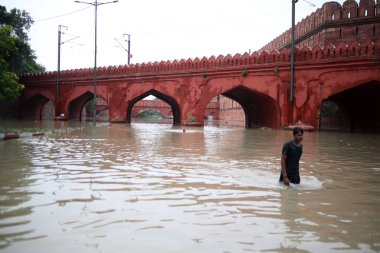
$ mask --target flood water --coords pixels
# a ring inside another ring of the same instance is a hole
[[[154,124],[134,124],[130,125],[99,123],[96,128],[89,124],[47,135],[0,142],[0,252],[28,253],[55,252],[113,252],[201,252],[380,252],[380,135],[328,132],[312,133],[306,132],[304,136],[304,153],[301,159],[301,185],[286,187],[279,184],[281,145],[292,137],[291,132],[276,130],[212,127],[196,128],[184,128]],[[71,123],[59,122],[65,128]]]

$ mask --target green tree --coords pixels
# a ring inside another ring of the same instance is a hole
[[[29,38],[27,33],[34,22],[28,13],[14,8],[8,12],[5,7],[0,5],[0,102],[9,101],[15,101],[19,96],[24,86],[19,81],[19,75],[27,73],[40,72],[45,70],[44,67],[37,63],[35,54],[28,42]]]

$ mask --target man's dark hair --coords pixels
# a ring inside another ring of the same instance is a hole
[[[293,130],[293,135],[297,135],[298,133],[302,133],[303,135],[304,132],[302,128],[300,127],[295,127]]]

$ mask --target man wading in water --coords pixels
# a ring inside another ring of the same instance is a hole
[[[293,130],[293,138],[295,139],[289,141],[284,144],[282,149],[281,166],[281,172],[279,181],[284,183],[285,185],[289,186],[289,183],[298,184],[300,183],[299,166],[299,161],[303,151],[301,143],[303,139],[303,129],[299,127],[295,127]]]

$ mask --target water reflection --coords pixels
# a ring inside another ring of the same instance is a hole
[[[35,138],[1,142],[0,163],[0,247],[7,252],[50,252],[53,247],[55,252],[125,252],[126,247],[130,252],[261,252],[375,252],[380,250],[379,188],[380,170],[380,158],[375,154],[380,147],[378,136],[329,133],[305,133],[304,143],[305,149],[301,165],[302,182],[300,186],[288,188],[278,183],[281,146],[292,134],[284,131],[208,127],[183,129],[166,125],[134,124],[130,126],[100,123],[96,128],[90,125]]]
[[[33,178],[29,178],[29,173],[30,161],[26,159],[24,154],[33,148],[28,145],[23,144],[21,145],[16,142],[10,142],[8,143],[0,142],[0,156],[1,160],[0,179],[0,219],[0,249],[10,245],[8,238],[18,238],[21,240],[28,237],[34,230],[31,226],[29,226],[32,208],[24,204],[31,199],[31,194],[38,194],[38,192],[32,192],[29,187],[31,185],[36,182]]]

